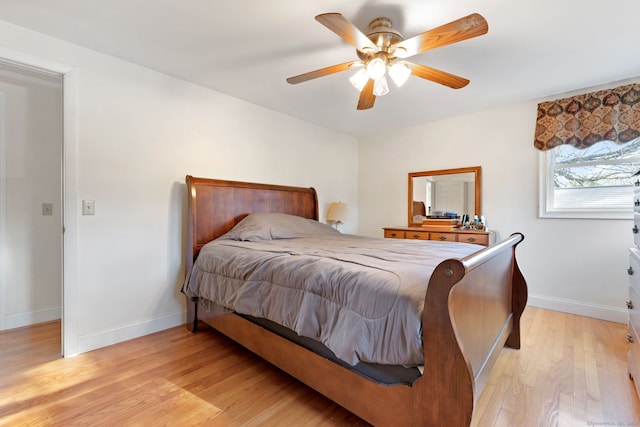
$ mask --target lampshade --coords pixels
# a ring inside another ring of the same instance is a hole
[[[404,61],[400,61],[395,63],[389,67],[388,73],[389,75],[397,86],[400,87],[405,83],[411,74],[411,71]]]
[[[361,69],[352,76],[351,76],[349,80],[354,87],[355,88],[360,92],[364,87],[369,79],[369,78],[366,72],[365,68],[361,68]]]
[[[332,221],[339,222],[344,222],[348,217],[348,208],[346,203],[340,202],[331,202],[327,215],[327,220]]]
[[[376,96],[382,96],[388,93],[389,89],[387,80],[385,76],[383,76],[377,79],[376,79],[374,84],[373,93]]]
[[[386,66],[385,61],[380,58],[374,58],[367,63],[366,67],[366,71],[369,77],[374,80],[378,79],[385,75],[386,71]]]

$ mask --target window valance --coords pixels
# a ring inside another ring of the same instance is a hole
[[[640,84],[632,84],[542,103],[538,104],[537,119],[534,146],[540,150],[548,150],[563,144],[569,144],[577,148],[586,148],[600,141],[609,140],[620,144],[628,142],[640,137]]]

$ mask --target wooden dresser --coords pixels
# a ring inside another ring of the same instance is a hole
[[[411,239],[424,240],[433,240],[470,243],[488,246],[495,243],[495,233],[492,231],[477,231],[463,230],[441,231],[429,231],[419,227],[387,227],[383,228],[385,238]]]
[[[626,304],[629,310],[629,329],[627,337],[630,344],[630,349],[628,353],[628,368],[630,377],[635,380],[635,388],[639,398],[640,396],[640,339],[639,335],[640,327],[640,178],[634,182],[634,223],[633,230],[635,247],[630,249],[629,261],[630,265],[628,269],[629,279],[629,299]]]

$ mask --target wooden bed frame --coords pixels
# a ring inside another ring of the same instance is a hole
[[[195,332],[199,320],[204,322],[373,425],[469,426],[474,405],[503,346],[520,348],[520,318],[527,301],[527,287],[516,261],[515,248],[525,237],[517,232],[509,238],[463,259],[449,259],[437,266],[428,284],[423,318],[424,374],[411,385],[385,385],[374,382],[232,313],[210,314],[188,298],[188,328]],[[188,228],[186,266],[188,272],[203,245],[228,231],[246,215],[256,212],[281,212],[318,220],[318,203],[315,189],[198,178],[187,176],[188,198]]]

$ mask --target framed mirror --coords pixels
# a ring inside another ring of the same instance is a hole
[[[414,172],[408,174],[408,227],[420,227],[424,218],[455,214],[459,216],[468,215],[471,219],[482,214],[481,205],[481,166],[430,171]]]

